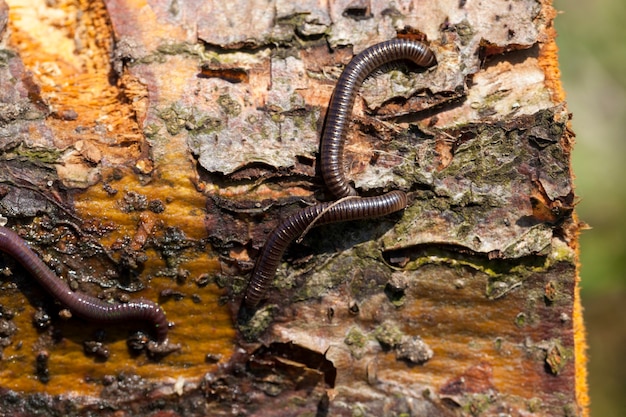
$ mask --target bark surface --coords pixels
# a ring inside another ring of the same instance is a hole
[[[0,410],[11,415],[185,416],[246,415],[587,416],[585,348],[577,280],[577,222],[570,159],[573,139],[558,70],[552,7],[549,1],[272,1],[170,1],[0,0],[0,214],[72,288],[113,301],[142,297],[161,303],[174,325],[169,338],[182,348],[166,355],[146,348],[137,352],[139,322],[109,327],[72,318],[6,255],[0,258],[7,275],[0,282]],[[375,195],[398,188],[410,194],[406,211],[379,219],[317,227],[288,249],[265,302],[248,321],[238,320],[239,304],[257,253],[280,220],[309,204],[332,200],[319,175],[319,140],[328,103],[340,71],[356,53],[373,44],[399,36],[426,41],[437,57],[437,65],[425,71],[404,63],[374,73],[359,91],[346,146],[346,170],[361,195]]]

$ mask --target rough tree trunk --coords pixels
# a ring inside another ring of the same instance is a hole
[[[577,223],[570,160],[573,138],[559,78],[551,1],[284,1],[52,1],[0,0],[0,213],[74,289],[110,299],[145,297],[161,303],[174,324],[169,339],[182,349],[163,357],[130,353],[125,339],[142,324],[107,326],[59,316],[61,308],[8,256],[1,257],[6,273],[0,288],[0,415],[245,415],[586,416],[584,338],[577,282]],[[356,104],[346,152],[349,175],[363,196],[398,188],[410,193],[409,208],[383,219],[317,227],[287,251],[265,304],[248,323],[237,323],[238,306],[256,255],[278,220],[308,204],[330,199],[319,174],[318,148],[326,107],[343,66],[364,47],[399,36],[427,41],[437,58],[437,66],[422,72],[408,65],[383,70],[365,81]]]

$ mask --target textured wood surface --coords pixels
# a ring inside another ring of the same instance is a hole
[[[530,1],[461,2],[315,1],[59,1],[11,0],[0,4],[0,213],[23,235],[49,265],[78,290],[114,300],[143,296],[162,304],[173,324],[170,339],[182,348],[164,357],[128,351],[126,339],[142,325],[131,322],[114,328],[70,318],[7,256],[0,258],[7,271],[0,287],[2,360],[0,364],[0,409],[9,413],[64,415],[255,415],[586,416],[584,341],[576,275],[577,224],[570,158],[573,136],[559,80],[551,3]],[[363,196],[399,188],[410,193],[409,208],[386,219],[318,227],[288,250],[265,304],[248,322],[237,322],[239,302],[255,257],[273,226],[304,205],[329,199],[319,175],[317,153],[326,108],[341,68],[363,48],[398,35],[427,41],[437,57],[437,66],[421,72],[407,64],[383,71],[366,80],[357,100],[346,152],[348,173]],[[32,317],[51,316],[50,323],[38,330]],[[84,353],[85,342],[100,349],[95,355]]]

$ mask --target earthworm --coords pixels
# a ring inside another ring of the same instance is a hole
[[[165,313],[159,305],[144,299],[133,300],[127,303],[113,304],[104,301],[92,296],[75,292],[70,289],[67,283],[58,278],[26,243],[23,239],[10,229],[0,226],[0,250],[11,255],[51,294],[73,313],[83,318],[96,322],[110,323],[128,321],[141,321],[152,322],[159,344],[166,343],[168,331],[168,323]]]
[[[388,63],[401,60],[409,60],[420,66],[427,67],[432,65],[435,61],[435,56],[425,44],[417,41],[406,39],[394,39],[371,46],[355,56],[345,68],[340,77],[330,102],[327,114],[326,125],[321,142],[321,172],[326,185],[333,195],[338,198],[357,194],[355,189],[348,183],[344,173],[344,161],[343,154],[347,128],[354,104],[357,91],[362,84],[365,78],[375,70]]]
[[[282,221],[279,226],[274,229],[268,238],[257,260],[249,283],[244,296],[243,305],[249,309],[254,309],[264,297],[268,287],[272,280],[282,257],[289,244],[295,239],[299,237],[313,225],[318,226],[338,222],[382,216],[404,209],[407,204],[407,197],[404,192],[395,190],[379,196],[371,197],[351,197],[334,202],[327,202],[307,207]]]

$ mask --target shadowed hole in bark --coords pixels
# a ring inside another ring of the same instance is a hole
[[[317,378],[323,379],[324,383],[330,387],[334,387],[337,371],[332,362],[326,359],[323,353],[317,352],[290,342],[288,343],[275,342],[267,346],[263,346],[259,348],[251,355],[251,359],[248,363],[248,369],[256,375],[283,373],[297,382],[298,388],[304,388],[311,387],[317,384]]]

